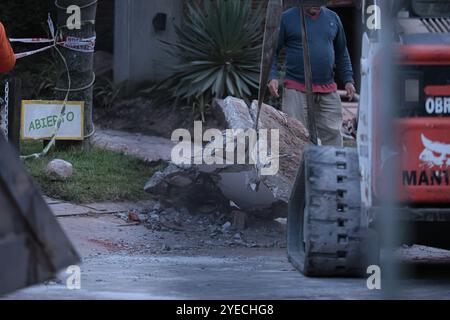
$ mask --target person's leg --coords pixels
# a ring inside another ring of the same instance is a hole
[[[301,122],[306,128],[308,128],[307,123],[306,107],[307,103],[305,94],[299,91],[292,89],[287,89],[287,87],[284,91],[282,111],[291,117],[295,118]]]
[[[320,94],[315,117],[317,122],[318,135],[322,145],[341,147],[343,146],[342,126],[343,124],[342,103],[338,92],[326,94]]]

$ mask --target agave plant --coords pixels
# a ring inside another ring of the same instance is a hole
[[[123,88],[123,84],[116,84],[107,77],[102,77],[95,83],[93,91],[95,106],[107,109],[111,108],[118,97],[122,94]]]
[[[173,72],[170,77],[161,83],[157,88],[169,90],[174,98],[188,101],[192,106],[197,105],[201,111],[210,103],[212,98],[223,98],[230,95],[246,99],[253,95],[259,84],[259,70],[261,54],[263,16],[261,6],[257,10],[252,10],[252,0],[207,0],[200,3],[193,1],[187,5],[187,14],[181,27],[177,28],[178,39],[177,43],[171,45],[169,53],[176,56],[180,63],[173,68]]]

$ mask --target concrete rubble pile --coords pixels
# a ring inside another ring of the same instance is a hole
[[[267,150],[262,150],[257,148],[260,144],[242,135],[254,131],[257,103],[253,102],[250,109],[243,100],[229,97],[224,100],[216,100],[212,109],[216,119],[223,123],[223,127],[231,129],[235,133],[223,132],[224,141],[224,147],[221,153],[213,154],[217,158],[222,158],[224,164],[177,165],[171,162],[163,172],[157,172],[148,182],[144,189],[167,207],[186,208],[192,213],[231,212],[237,208],[248,213],[266,214],[271,217],[284,217],[287,213],[287,205],[296,176],[299,168],[303,150],[309,142],[308,133],[304,126],[298,121],[268,105],[263,105],[260,122],[258,141],[267,140]],[[246,164],[227,164],[231,154],[234,163],[238,163],[235,155],[237,150],[246,150]],[[272,174],[262,174],[263,168],[274,164],[273,158],[280,160]],[[255,149],[267,155],[266,162],[256,161],[250,163],[249,159],[260,159],[255,154]],[[274,147],[274,139],[279,133],[279,146],[276,153]],[[234,144],[232,150],[227,146],[231,139]],[[205,150],[215,142],[207,141]],[[262,134],[263,129],[268,129],[269,134]],[[275,128],[279,130],[273,133]]]
[[[343,125],[342,132],[344,136],[344,140],[351,141],[356,141],[357,131],[357,122],[359,106],[359,99],[360,99],[359,95],[356,95],[353,101],[349,101],[345,91],[339,91],[342,100],[343,112]]]

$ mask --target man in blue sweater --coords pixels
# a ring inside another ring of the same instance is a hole
[[[333,73],[336,66],[337,75],[345,83],[348,96],[352,101],[356,93],[353,77],[353,71],[349,53],[347,47],[345,32],[341,21],[336,13],[324,7],[306,7],[305,9],[311,60],[314,98],[316,103],[315,114],[318,136],[322,145],[328,145],[341,147],[343,143],[341,129],[343,120],[342,115],[342,105]],[[273,64],[269,85],[269,89],[272,95],[279,98],[278,63],[278,56],[281,49],[286,47],[286,75],[284,83],[285,87],[283,99],[283,111],[289,115],[298,119],[307,127],[305,71],[304,70],[300,9],[296,7],[287,11],[283,14],[278,48]]]

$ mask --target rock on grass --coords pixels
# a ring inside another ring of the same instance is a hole
[[[54,181],[66,181],[70,179],[73,175],[73,165],[69,162],[59,159],[55,159],[48,164],[45,170],[45,174],[49,180]]]

